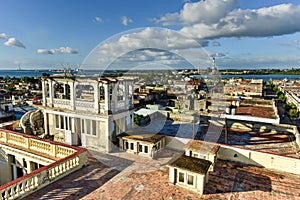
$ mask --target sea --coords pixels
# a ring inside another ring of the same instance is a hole
[[[58,73],[56,72],[55,72],[47,70],[16,70],[0,70],[0,77],[2,77],[4,78],[8,76],[12,78],[13,77],[17,78],[24,77],[39,77],[43,75],[43,73],[51,74]]]
[[[43,76],[44,73],[52,75],[51,74],[63,73],[62,72],[58,72],[46,70],[0,70],[0,77],[2,77],[4,78],[8,76],[10,77],[14,77],[18,78],[23,77],[39,77]],[[228,78],[226,79],[237,77],[241,77],[244,79],[262,79],[266,81],[269,81],[270,79],[275,80],[284,80],[282,79],[294,80],[298,78],[300,78],[300,75],[292,75],[272,74],[247,74],[245,75],[221,75],[222,78]]]
[[[242,77],[244,79],[263,79],[265,81],[270,81],[270,79],[275,80],[284,80],[282,79],[294,80],[298,78],[300,78],[300,75],[292,75],[274,74],[246,74],[244,75],[221,75],[222,78],[226,78],[228,79],[236,77]]]

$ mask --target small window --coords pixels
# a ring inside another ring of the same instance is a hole
[[[97,124],[96,126],[97,123],[94,119],[92,122],[92,135],[94,135],[95,136],[97,132]]]
[[[130,143],[130,149],[133,150],[134,150],[134,143]]]
[[[23,160],[23,164],[24,168],[27,168],[27,163],[24,157]]]
[[[128,141],[125,141],[125,149],[129,149],[129,145]]]
[[[188,173],[187,178],[187,184],[190,185],[194,185],[194,176],[193,175],[189,175]]]
[[[180,183],[184,183],[184,176],[185,174],[181,172],[179,172],[179,175],[178,180]]]
[[[192,157],[198,158],[199,155],[196,153],[194,153],[193,152]]]
[[[161,147],[161,142],[158,142],[157,145],[157,149],[158,151]]]
[[[65,120],[66,130],[69,130],[69,124],[68,117],[65,116]]]
[[[144,146],[144,153],[148,153],[148,146]]]
[[[85,128],[85,120],[83,119],[81,119],[81,131],[82,133],[86,133]]]
[[[89,136],[91,133],[91,120],[86,120],[86,132]]]
[[[59,115],[55,115],[55,127],[58,128],[60,127],[59,119]]]
[[[10,159],[10,162],[14,164],[16,164],[16,160],[14,155],[9,155]]]
[[[64,118],[61,114],[60,117],[60,129],[64,129]]]
[[[72,130],[72,119],[73,118],[69,117],[69,130]]]
[[[140,143],[139,148],[139,152],[143,152],[143,147]]]

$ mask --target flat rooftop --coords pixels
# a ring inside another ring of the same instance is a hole
[[[215,155],[218,151],[220,147],[219,145],[214,145],[210,143],[206,143],[200,140],[191,140],[190,142],[185,145],[186,150],[191,150],[197,152],[208,154],[212,154]]]
[[[247,131],[236,129],[230,129],[228,137],[228,144],[234,146],[238,147],[247,148],[251,150],[256,150],[268,153],[273,153],[284,156],[288,156],[298,158],[297,151],[294,142],[295,139],[293,134],[286,132],[280,132],[276,133],[271,131],[259,132]],[[225,133],[223,129],[216,129],[208,124],[194,124],[187,122],[183,122],[167,120],[163,118],[159,119],[159,118],[152,121],[149,125],[135,129],[130,134],[136,133],[137,134],[154,134],[158,133],[169,136],[192,139],[193,137],[197,140],[216,142],[223,144],[225,144]]]
[[[257,106],[239,106],[241,107],[237,107],[236,114],[237,115],[242,115],[247,116],[258,117],[263,118],[276,119],[276,116],[273,107]]]
[[[295,158],[299,158],[299,155],[297,155],[297,150],[294,141],[295,139],[293,134],[287,132],[285,133],[277,133],[270,131],[261,132],[245,131],[237,129],[230,129],[228,136],[228,145],[251,149],[252,150],[256,150],[268,153],[272,153],[284,156],[294,157]],[[225,136],[224,131],[219,139],[219,143],[225,143]]]
[[[169,158],[179,153],[169,150],[165,150],[157,161],[134,155],[123,153],[104,154],[100,152],[89,152],[89,162],[87,166],[48,186],[43,189],[32,194],[25,199],[100,199],[300,199],[300,175],[296,175],[267,169],[242,165],[237,163],[219,160],[215,166],[215,172],[209,172],[210,174],[208,183],[205,187],[203,196],[191,191],[169,183],[169,175],[168,168],[163,163]],[[116,166],[120,167],[119,163],[123,163],[121,169]]]

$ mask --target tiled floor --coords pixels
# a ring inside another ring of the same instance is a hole
[[[205,188],[205,193],[202,197],[196,193],[168,183],[168,167],[164,164],[172,157],[181,154],[166,149],[158,160],[153,160],[125,153],[109,154],[105,154],[98,152],[90,151],[90,157],[88,166],[41,190],[27,197],[27,199],[126,199],[207,199],[243,199],[247,200],[264,199],[300,199],[300,175],[297,175],[253,167],[247,166],[242,166],[236,163],[219,160],[216,165],[215,172],[210,173],[209,181]]]

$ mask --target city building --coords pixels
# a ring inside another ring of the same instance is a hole
[[[133,80],[131,79],[104,77],[95,77],[77,76],[65,74],[63,75],[55,75],[42,78],[43,98],[43,104],[45,135],[54,135],[54,140],[64,142],[73,145],[80,145],[91,148],[99,149],[103,149],[108,152],[112,150],[112,143],[117,145],[117,135],[123,133],[132,126],[133,120]]]
[[[262,97],[263,95],[263,80],[261,79],[241,80],[243,79],[230,79],[225,83],[224,90],[225,95],[238,96],[238,95],[242,96],[255,97]]]

